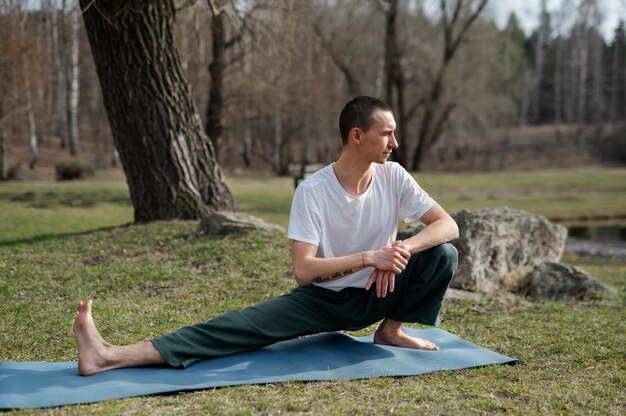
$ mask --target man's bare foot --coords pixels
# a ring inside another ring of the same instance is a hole
[[[98,331],[93,320],[91,310],[92,300],[89,300],[85,303],[81,301],[78,305],[74,320],[73,331],[77,342],[78,352],[78,370],[80,375],[87,376],[112,368],[107,365],[108,361],[108,350],[112,347],[102,337]]]
[[[373,339],[374,344],[396,346],[406,348],[417,349],[431,351],[439,351],[439,347],[430,341],[423,339],[410,336],[402,331],[401,327],[402,327],[401,323],[394,321],[392,325],[388,320],[385,320],[375,332]]]

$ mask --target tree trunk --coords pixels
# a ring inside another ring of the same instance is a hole
[[[417,146],[413,154],[413,162],[411,165],[411,169],[415,171],[420,170],[422,160],[425,157],[428,150],[432,126],[435,115],[435,109],[431,101],[424,110],[424,114],[417,137]],[[438,98],[436,102],[440,101]]]
[[[398,63],[397,50],[396,22],[397,10],[397,0],[388,0],[385,12],[385,61],[384,65],[385,69],[385,99],[390,106],[394,100],[393,90],[396,67]]]
[[[78,113],[79,91],[79,59],[78,42],[79,20],[79,15],[78,0],[72,0],[70,10],[70,20],[71,24],[70,31],[70,48],[66,79],[67,81],[67,128],[69,149],[71,156],[76,156],[78,151]]]
[[[533,52],[535,60],[532,81],[532,119],[536,125],[541,122],[542,107],[541,104],[541,97],[543,85],[543,80],[544,62],[549,34],[550,29],[549,24],[549,16],[547,10],[547,0],[541,0],[541,13],[540,24],[537,30],[536,36],[533,47]]]
[[[560,128],[561,130],[562,116],[562,111],[561,107],[562,99],[562,73],[563,51],[563,41],[560,37],[556,39],[556,52],[555,50],[556,58],[554,80],[554,121],[557,141],[560,141],[561,137]]]
[[[226,16],[224,11],[222,11],[212,16],[211,24],[212,44],[212,60],[209,66],[210,83],[209,98],[206,114],[206,122],[205,129],[206,133],[211,140],[215,149],[216,155],[219,155],[220,146],[222,141],[222,117],[224,76],[225,66],[225,52],[226,48],[225,29],[225,22]]]
[[[400,55],[397,40],[397,14],[399,0],[388,0],[385,12],[385,26],[386,30],[385,43],[385,98],[388,104],[396,110],[397,126],[397,135],[399,140],[405,140],[406,126],[408,122],[404,102],[404,79],[401,68],[400,61]],[[394,151],[393,156],[394,160],[406,168],[407,143],[405,142]]]
[[[251,129],[249,126],[249,120],[246,119],[245,123],[244,132],[244,136],[242,152],[242,159],[245,166],[249,168],[252,162],[251,157],[252,142],[251,135]]]
[[[283,156],[283,133],[282,116],[279,110],[274,117],[274,137],[272,149],[272,152],[270,156],[274,170],[277,175],[281,175],[281,171]]]
[[[600,36],[600,35],[590,31],[594,36],[589,41],[592,46],[591,51],[592,55],[591,57],[592,63],[591,68],[593,76],[593,84],[592,82],[593,94],[594,120],[596,128],[595,137],[601,137],[604,126],[605,103],[603,87],[604,83],[603,76],[603,64],[604,58],[603,54],[604,42]],[[596,21],[597,27],[599,27],[598,21]]]
[[[55,88],[56,116],[56,133],[60,140],[60,147],[64,149],[66,147],[67,129],[68,124],[65,120],[64,114],[67,115],[66,107],[67,101],[67,83],[65,79],[66,69],[68,64],[67,53],[67,46],[62,46],[66,41],[65,37],[59,31],[67,32],[65,27],[66,19],[65,20],[66,0],[61,1],[61,21],[59,21],[59,14],[55,7],[52,17],[53,33],[52,31],[53,41],[53,47],[57,52],[56,67],[57,65],[57,80]]]
[[[29,164],[30,170],[34,168],[38,158],[38,145],[36,123],[33,108],[33,101],[30,77],[26,61],[22,61],[22,67],[24,78],[24,86],[26,102],[26,109],[28,122],[29,152]],[[20,26],[21,36],[24,36],[26,29],[25,30],[26,20],[26,14],[20,22]]]
[[[0,180],[4,180],[5,178],[5,158],[4,137],[4,133],[0,128]]]
[[[443,46],[442,61],[437,71],[436,77],[431,89],[428,93],[425,101],[423,117],[420,121],[416,147],[413,154],[412,169],[419,170],[423,159],[432,145],[436,142],[448,121],[450,115],[455,107],[454,103],[445,103],[444,94],[446,72],[460,45],[466,38],[466,32],[476,20],[489,0],[481,0],[475,8],[471,9],[469,15],[464,21],[459,20],[464,1],[460,0],[450,3],[440,0],[441,22],[443,33]],[[450,4],[453,10],[450,15]]]
[[[609,120],[612,126],[616,122],[617,108],[618,103],[619,79],[618,75],[619,67],[619,44],[616,36],[616,41],[614,42],[611,63],[611,86],[609,116]]]
[[[528,75],[527,72],[524,77],[522,96],[522,100],[520,108],[519,123],[520,130],[524,129],[527,125],[529,105],[530,101],[530,97],[532,86],[532,75]]]
[[[404,90],[405,86],[403,74],[402,73],[396,78],[395,82],[397,97],[397,109],[398,115],[397,128],[396,130],[398,139],[402,142],[403,146],[399,147],[393,152],[396,153],[393,159],[404,167],[407,167],[407,160],[408,147],[407,126],[409,122],[409,116],[407,116],[405,105],[405,92]],[[402,151],[397,152],[398,148]]]
[[[37,162],[38,158],[38,143],[36,129],[36,125],[35,118],[32,106],[32,95],[29,89],[27,92],[27,109],[28,115],[29,137],[29,165],[30,169],[34,168]]]
[[[164,219],[195,219],[219,209],[233,209],[234,202],[215,157],[213,146],[205,134],[188,85],[184,78],[179,58],[174,47],[172,31],[175,11],[173,1],[107,0],[80,0],[84,19],[103,93],[103,100],[110,122],[115,144],[125,171],[135,212],[135,221],[146,221]]]
[[[119,153],[115,147],[114,145],[113,148],[111,158],[111,166],[113,167],[117,167],[120,157],[119,158]]]
[[[587,81],[588,59],[588,54],[586,34],[581,30],[579,37],[579,46],[578,50],[579,56],[578,91],[577,111],[576,120],[577,124],[576,133],[576,142],[579,147],[582,147],[583,143],[583,126],[585,123],[585,115],[587,92]]]

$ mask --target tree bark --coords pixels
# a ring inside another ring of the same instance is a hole
[[[61,18],[59,22],[59,14],[55,8],[52,16],[53,26],[53,47],[57,52],[57,80],[55,92],[56,114],[56,133],[60,140],[60,147],[64,149],[66,145],[68,123],[66,121],[67,112],[66,110],[67,100],[66,98],[67,94],[66,69],[68,65],[68,59],[67,46],[64,45],[67,41],[65,34],[66,30],[66,0],[61,1]]]
[[[225,21],[226,17],[225,12],[222,10],[212,14],[211,24],[212,44],[212,60],[209,66],[210,83],[209,98],[206,114],[206,119],[205,130],[212,142],[217,156],[219,151],[222,140],[222,118],[223,96],[225,64],[226,39],[225,34]]]
[[[0,128],[0,180],[4,180],[5,178],[5,154],[4,137],[4,133]]]
[[[555,40],[556,44],[556,49],[555,53],[556,57],[554,77],[554,92],[553,90],[554,98],[554,121],[557,141],[560,141],[561,137],[560,128],[561,130],[562,116],[562,91],[563,87],[562,82],[563,48],[563,40],[559,37]],[[559,30],[560,28],[560,20],[559,22]]]
[[[541,97],[543,85],[544,62],[546,57],[546,51],[550,33],[550,16],[547,10],[547,0],[541,0],[541,13],[540,24],[536,32],[536,36],[533,43],[534,66],[532,78],[532,121],[537,124],[541,122],[540,118],[542,112],[541,101]]]
[[[29,164],[30,170],[34,168],[38,159],[38,143],[35,116],[33,109],[33,101],[30,77],[31,75],[28,70],[27,62],[24,60],[22,63],[22,68],[24,79],[24,86],[26,102],[26,108],[28,124],[29,158]],[[21,36],[24,36],[26,29],[25,27],[27,14],[26,13],[20,22],[20,28]]]
[[[68,62],[66,77],[67,85],[67,103],[66,107],[67,113],[67,130],[70,155],[76,156],[78,152],[78,124],[79,82],[79,53],[78,46],[79,17],[78,0],[72,0],[70,8],[70,20],[71,24],[70,31],[70,40]]]
[[[29,134],[29,165],[30,169],[34,168],[37,162],[39,153],[38,146],[38,141],[37,137],[35,117],[32,106],[32,94],[30,90],[30,85],[27,84],[27,106]]]
[[[578,83],[577,87],[578,95],[576,119],[577,126],[576,131],[576,142],[579,147],[582,147],[583,141],[583,126],[585,123],[585,115],[587,92],[588,53],[587,44],[586,28],[582,27],[579,31],[578,44],[579,61]]]
[[[401,59],[397,38],[397,24],[398,6],[399,0],[388,0],[384,9],[385,15],[385,27],[386,31],[385,40],[385,98],[388,104],[395,109],[397,120],[397,135],[399,140],[405,140],[406,126],[409,121],[405,108],[404,95],[404,75],[402,71],[400,59]],[[393,156],[395,161],[405,167],[407,166],[406,160],[407,148],[405,143],[395,150]]]
[[[609,120],[612,125],[614,124],[617,118],[617,106],[618,100],[617,100],[619,88],[619,79],[618,75],[619,67],[619,45],[617,35],[615,41],[612,47],[611,72],[611,86],[609,116]]]
[[[165,219],[195,219],[219,209],[233,209],[234,202],[215,157],[214,148],[205,134],[188,85],[184,78],[179,57],[174,47],[172,31],[175,11],[173,1],[141,0],[80,0],[86,28],[103,92],[103,100],[110,122],[115,144],[125,171],[135,212],[135,222]]]

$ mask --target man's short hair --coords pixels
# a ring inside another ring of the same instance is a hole
[[[370,96],[360,96],[353,99],[346,104],[341,112],[339,119],[339,127],[344,146],[348,140],[349,132],[355,127],[367,132],[373,123],[373,115],[376,110],[380,110],[392,112],[391,108],[381,100]]]

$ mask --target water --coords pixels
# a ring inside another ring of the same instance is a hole
[[[610,225],[594,225],[576,224],[568,227],[568,232],[570,237],[598,242],[608,243],[617,242],[626,242],[626,224]]]

